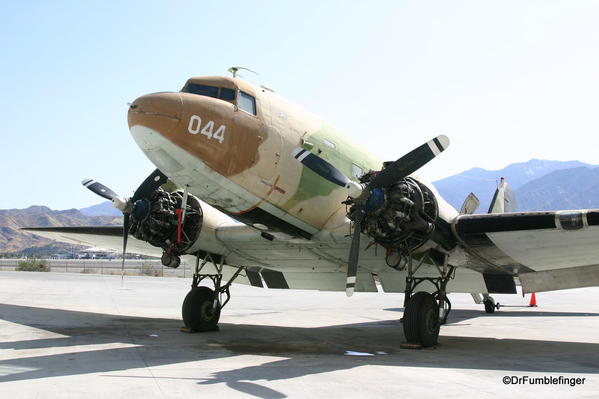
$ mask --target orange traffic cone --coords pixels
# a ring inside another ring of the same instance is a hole
[[[529,307],[537,307],[536,298],[534,291],[531,296],[530,303],[529,302]]]

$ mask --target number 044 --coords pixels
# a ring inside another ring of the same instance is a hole
[[[197,134],[199,133],[208,137],[208,139],[214,139],[223,144],[224,139],[226,126],[222,124],[215,132],[214,129],[215,125],[214,121],[209,121],[202,127],[202,120],[198,115],[193,115],[190,119],[188,127],[188,132],[192,134]]]

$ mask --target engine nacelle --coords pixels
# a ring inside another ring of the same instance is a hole
[[[402,262],[412,253],[427,242],[435,228],[435,223],[438,216],[438,206],[434,195],[428,187],[412,178],[406,177],[389,187],[373,189],[364,207],[364,215],[362,223],[362,232],[387,249],[387,264],[392,267],[403,267]],[[355,220],[356,205],[354,203],[350,209],[348,216],[351,220]],[[368,183],[373,175],[367,174],[361,179],[362,183]]]
[[[184,195],[182,191],[168,192],[160,188],[153,192],[149,200],[143,199],[134,203],[131,215],[131,222],[129,232],[136,238],[147,242],[154,246],[162,248],[164,252],[162,260],[166,266],[175,267],[179,265],[179,255],[186,253],[198,239],[202,226],[203,214],[200,202],[194,195],[188,195],[184,219],[180,222],[183,217],[182,204]]]

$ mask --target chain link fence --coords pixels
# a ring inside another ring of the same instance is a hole
[[[39,259],[46,261],[50,267],[50,272],[75,273],[104,274],[109,274],[120,275],[122,260],[118,259]],[[186,261],[182,261],[180,266],[176,269],[169,268],[162,265],[160,260],[148,260],[126,259],[124,271],[128,275],[142,275],[160,277],[190,277],[193,273]],[[32,259],[16,259],[0,259],[0,271],[12,271],[17,270],[18,263]]]

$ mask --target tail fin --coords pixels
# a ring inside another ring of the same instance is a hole
[[[502,177],[490,205],[488,213],[495,213],[516,212],[516,201],[515,196],[513,192],[503,177]]]

